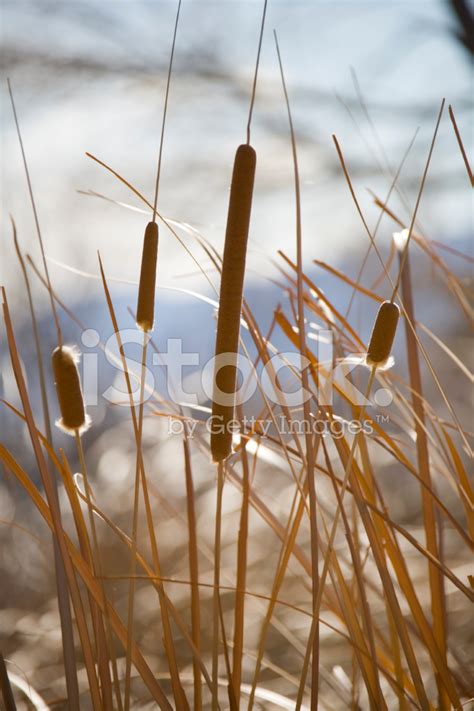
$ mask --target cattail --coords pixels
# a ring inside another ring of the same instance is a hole
[[[53,351],[52,358],[52,365],[61,417],[55,424],[67,434],[81,433],[87,430],[90,420],[86,413],[83,398],[77,365],[79,358],[77,351],[70,347],[60,346]]]
[[[366,356],[366,362],[368,366],[380,368],[384,368],[389,360],[400,313],[399,307],[395,303],[388,301],[384,301],[380,307],[376,318]]]
[[[214,387],[228,394],[235,394],[237,372],[236,365],[238,348],[247,244],[251,210],[256,161],[256,151],[248,144],[238,146],[235,158],[231,185],[222,270],[215,357],[225,353],[234,354],[233,363],[216,370]],[[228,431],[228,424],[233,417],[234,405],[225,405],[219,404],[215,393],[212,410],[213,422],[217,424],[216,431],[211,434],[211,450],[213,461],[220,462],[230,454],[232,445],[232,432]]]
[[[136,320],[137,326],[142,330],[146,332],[152,330],[154,321],[154,310],[155,294],[156,272],[158,245],[158,226],[156,222],[149,222],[146,228],[144,237],[138,298]]]

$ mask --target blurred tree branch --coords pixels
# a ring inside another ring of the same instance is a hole
[[[474,15],[470,6],[469,0],[450,0],[449,4],[457,19],[459,27],[455,35],[472,56],[474,54]]]

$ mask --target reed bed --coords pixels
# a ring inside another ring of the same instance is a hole
[[[104,292],[104,309],[114,333],[125,381],[126,415],[112,420],[111,430],[99,431],[84,405],[77,352],[64,343],[62,330],[70,321],[85,329],[50,280],[36,204],[11,93],[43,264],[41,269],[24,255],[12,220],[17,260],[11,262],[26,281],[41,391],[42,415],[36,409],[37,394],[25,375],[8,294],[2,289],[5,338],[19,401],[1,400],[6,416],[28,444],[28,451],[0,442],[2,474],[13,497],[26,494],[26,520],[9,522],[10,545],[26,536],[44,555],[43,571],[48,571],[39,630],[53,617],[56,631],[50,662],[44,660],[45,634],[26,625],[40,652],[25,685],[19,662],[12,661],[25,622],[7,615],[0,659],[1,690],[4,708],[149,709],[420,709],[424,711],[470,708],[474,697],[472,638],[466,622],[474,597],[472,569],[474,498],[469,471],[471,433],[458,399],[451,397],[444,373],[451,368],[465,388],[472,386],[472,373],[450,344],[417,319],[417,282],[412,276],[413,251],[421,273],[436,274],[435,296],[458,310],[452,321],[464,332],[473,324],[466,285],[417,223],[445,102],[440,107],[413,209],[400,216],[388,205],[406,155],[385,199],[373,196],[381,217],[374,231],[368,227],[338,138],[334,159],[367,237],[367,248],[379,271],[375,281],[364,276],[365,259],[356,279],[327,262],[315,261],[330,275],[335,293],[342,285],[350,291],[346,312],[336,307],[333,293],[322,290],[304,264],[297,142],[280,51],[276,46],[289,123],[289,148],[294,170],[292,210],[296,221],[294,255],[274,254],[281,296],[265,334],[244,294],[247,243],[256,238],[249,230],[257,155],[249,140],[258,66],[257,58],[245,145],[238,146],[234,161],[223,256],[195,227],[163,217],[157,200],[172,58],[169,67],[154,199],[148,199],[133,183],[98,158],[90,156],[153,215],[145,231],[134,318],[143,338],[140,374],[129,370],[105,257],[101,254],[96,275]],[[203,326],[215,342],[215,355],[231,354],[226,366],[216,372],[213,401],[194,408],[148,386],[144,374],[151,355],[160,356],[154,331],[159,223],[163,239],[178,239],[215,292],[210,296],[192,293],[217,309],[217,329],[211,312]],[[235,403],[238,352],[250,356],[255,373],[264,367],[279,395],[274,403],[259,381],[256,395],[245,404]],[[36,290],[47,290],[58,342],[50,367],[42,359],[42,344],[34,307]],[[239,434],[206,431],[209,415],[239,422]],[[449,114],[466,172],[466,191],[472,188],[472,173],[451,106]],[[300,360],[285,364],[285,377],[274,367],[282,341]],[[346,361],[354,366],[347,378],[330,377],[334,367]],[[330,360],[320,357],[324,331],[334,343]],[[308,396],[300,406],[293,406],[290,396],[298,387]],[[219,290],[204,265],[210,261],[220,278]],[[170,435],[165,425],[184,422],[180,435]],[[224,405],[217,401],[217,389],[231,396]],[[59,413],[58,430],[51,428],[50,413]],[[258,48],[260,57],[266,7],[265,3]],[[362,321],[354,316],[354,304],[361,306]],[[49,401],[55,383],[58,402]],[[74,450],[64,432],[74,435]]]

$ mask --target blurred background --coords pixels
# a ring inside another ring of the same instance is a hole
[[[452,104],[468,156],[473,154],[472,4],[455,1],[363,2],[269,0],[251,137],[258,156],[245,293],[264,331],[284,296],[277,279],[278,248],[295,258],[295,239],[293,170],[287,118],[272,31],[278,34],[297,138],[302,190],[304,261],[308,273],[339,308],[347,306],[352,293],[312,262],[323,259],[355,279],[369,242],[345,183],[331,136],[336,133],[368,224],[373,227],[379,215],[368,188],[384,200],[394,175],[417,128],[418,133],[389,206],[405,223],[410,221],[442,97]],[[97,250],[102,257],[121,327],[130,328],[134,322],[127,310],[135,307],[136,287],[122,282],[138,279],[144,226],[149,218],[138,198],[84,153],[89,151],[112,166],[148,198],[152,199],[167,71],[177,2],[130,0],[102,1],[1,0],[2,74],[0,89],[2,113],[1,242],[0,283],[5,284],[34,404],[40,413],[27,299],[13,244],[9,213],[15,218],[21,248],[39,265],[39,250],[6,83],[11,78],[54,288],[86,329],[95,329],[104,342],[113,334],[98,274]],[[169,218],[192,226],[222,250],[232,161],[237,145],[244,141],[262,8],[258,0],[183,0],[171,86],[158,209]],[[1,482],[0,539],[16,543],[2,548],[1,567],[11,584],[0,593],[7,652],[17,665],[33,674],[42,666],[41,685],[60,698],[65,680],[53,682],[60,658],[47,535],[31,514],[31,503],[22,501],[13,482]],[[466,172],[448,114],[445,109],[418,217],[417,230],[438,243],[439,253],[467,285],[472,284],[472,264],[442,246],[472,254],[472,199]],[[161,228],[155,342],[163,349],[168,338],[183,338],[184,347],[209,358],[214,346],[214,308],[179,290],[184,288],[215,299],[213,290],[173,234]],[[99,492],[114,484],[115,497],[107,505],[127,524],[133,448],[128,412],[111,411],[102,401],[90,410],[94,425],[84,441]],[[411,252],[417,288],[417,315],[465,361],[471,358],[465,322],[455,315],[452,298],[415,245]],[[161,534],[183,504],[182,461],[157,418],[147,424],[149,462],[160,471],[160,485],[166,493]],[[203,455],[196,466],[200,522],[205,525],[214,504],[213,471]],[[0,409],[2,440],[32,468],[25,432],[12,415]],[[462,416],[470,406],[454,367],[435,349],[433,359]],[[31,275],[44,352],[53,347],[55,337],[44,287]],[[180,224],[175,229],[218,289],[219,280],[192,232]],[[0,354],[3,398],[18,403],[2,326]],[[82,329],[61,313],[66,338],[86,352],[99,353],[95,343],[81,340]],[[352,319],[364,338],[368,335],[376,307],[368,313],[356,302]],[[385,217],[377,234],[381,253],[387,257],[395,224]],[[228,531],[234,531],[240,498],[228,498]],[[364,283],[370,284],[381,273],[376,258],[369,259]],[[99,357],[100,384],[110,385],[111,373]],[[269,553],[263,543],[253,549],[251,565]],[[85,193],[90,191],[130,205],[134,211]],[[38,541],[9,524],[22,526],[27,519]],[[45,647],[55,650],[47,671],[43,664]],[[400,500],[400,516],[417,516]],[[181,558],[171,550],[164,567]],[[186,606],[186,590],[172,591]],[[186,550],[172,528],[176,550]],[[144,590],[139,604],[154,606]],[[274,500],[284,502],[288,491],[283,487]],[[58,433],[58,445],[69,447],[69,441]],[[139,359],[138,346],[130,346],[130,356]],[[385,296],[389,287],[382,281],[378,292]]]
[[[258,152],[256,198],[253,212],[247,285],[261,284],[270,269],[267,257],[279,248],[294,251],[292,164],[287,120],[272,31],[278,32],[299,147],[306,261],[316,258],[336,260],[367,243],[343,181],[331,134],[336,133],[369,220],[371,201],[367,187],[383,195],[417,127],[421,128],[399,182],[412,207],[442,97],[453,105],[468,154],[472,151],[472,74],[466,32],[455,9],[459,2],[285,2],[269,2],[251,139]],[[2,70],[12,80],[44,236],[50,257],[96,273],[98,249],[111,275],[136,278],[144,217],[76,193],[90,189],[139,206],[137,198],[83,154],[88,150],[117,169],[148,197],[152,196],[166,76],[176,8],[176,2],[100,2],[2,1]],[[231,166],[236,145],[244,140],[262,6],[258,0],[213,2],[184,0],[178,32],[164,151],[160,206],[164,214],[197,226],[219,250],[222,246]],[[446,112],[441,128],[419,220],[431,237],[453,245],[467,239],[471,223],[469,196],[454,134]],[[20,156],[4,81],[2,81],[2,132],[3,250],[8,246],[8,212],[15,216],[23,249],[38,254]],[[160,245],[163,284],[196,268],[169,233],[164,235]],[[74,279],[75,299],[91,294],[92,285]],[[71,276],[54,268],[56,286],[71,285]],[[15,275],[7,268],[1,278],[10,287]],[[359,99],[358,84],[371,124]],[[380,243],[387,242],[388,223]]]

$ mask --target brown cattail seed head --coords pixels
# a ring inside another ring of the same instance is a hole
[[[366,356],[366,362],[368,366],[384,367],[389,359],[395,335],[400,313],[399,307],[393,302],[386,301],[381,304],[376,318]]]
[[[222,270],[216,343],[216,356],[226,353],[235,354],[235,363],[237,359],[248,234],[251,211],[256,162],[256,152],[248,143],[238,146],[235,158],[230,193]],[[222,461],[230,454],[232,447],[232,433],[227,426],[233,417],[234,405],[219,404],[214,396],[212,412],[214,421],[221,431],[211,434],[211,450],[213,461]],[[223,393],[235,393],[237,370],[233,362],[216,372],[216,385]]]
[[[155,288],[158,245],[158,225],[154,222],[149,222],[145,231],[143,246],[140,278],[138,298],[136,320],[137,326],[142,330],[147,332],[153,329],[154,317]]]
[[[61,417],[55,424],[68,434],[82,433],[88,428],[90,420],[86,414],[84,404],[77,365],[79,358],[78,353],[72,348],[63,346],[55,349],[52,355],[52,365]]]

